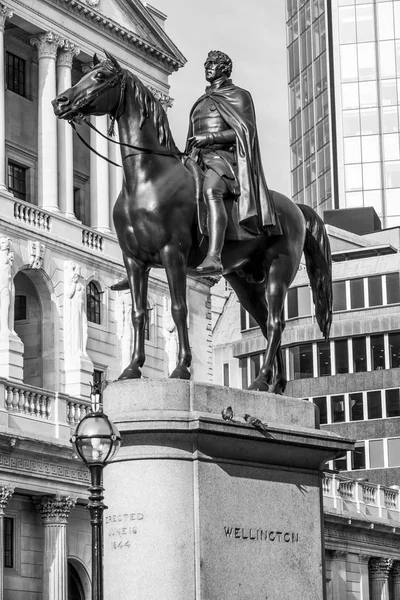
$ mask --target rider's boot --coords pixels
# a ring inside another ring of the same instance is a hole
[[[223,194],[217,190],[207,191],[206,194],[208,213],[209,247],[207,255],[204,261],[196,268],[196,272],[205,276],[216,274],[221,274],[223,270],[221,259],[221,254],[224,242],[228,218],[223,198]]]

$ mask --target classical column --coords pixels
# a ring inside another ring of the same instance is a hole
[[[393,566],[392,572],[393,580],[393,600],[400,600],[400,561],[394,561]]]
[[[369,573],[368,566],[370,555],[359,554],[359,558],[360,578],[360,592],[361,596],[360,596],[362,600],[370,600],[369,587]]]
[[[332,600],[342,600],[346,598],[347,590],[346,582],[347,578],[346,573],[346,561],[347,551],[335,550],[331,552],[331,570],[332,584],[333,590]]]
[[[58,145],[58,189],[59,207],[66,217],[75,219],[74,208],[73,167],[73,132],[71,127],[65,120],[57,119]],[[72,86],[71,75],[73,57],[79,54],[80,50],[71,42],[66,40],[59,53],[57,61],[57,96]]]
[[[388,583],[389,577],[389,572],[393,564],[393,559],[373,557],[369,562],[369,568],[371,587],[371,600],[389,600],[389,587]]]
[[[13,12],[1,3],[0,6],[0,64],[2,68],[0,68],[0,191],[7,192],[6,170],[5,151],[5,82],[3,65],[5,64],[4,51],[4,32],[6,20],[12,18]]]
[[[102,232],[110,232],[109,205],[109,174],[108,163],[102,158],[91,152],[90,155],[90,211],[91,227]],[[90,144],[97,152],[103,156],[108,157],[108,140],[104,138],[91,129],[90,132]],[[108,125],[108,117],[106,115],[97,117],[91,117],[91,121],[94,126],[105,135],[107,135]]]
[[[70,512],[76,503],[76,499],[58,494],[53,497],[49,496],[38,497],[33,499],[36,509],[40,513],[44,527],[44,549],[43,572],[43,600],[68,600],[68,581],[66,528]]]
[[[31,44],[37,47],[39,60],[38,111],[38,201],[40,206],[51,211],[58,211],[57,154],[57,121],[51,106],[51,101],[57,96],[56,83],[56,57],[58,48],[64,43],[60,36],[49,31],[31,39]]]
[[[14,487],[9,485],[0,485],[0,600],[3,600],[4,596],[4,548],[3,544],[4,536],[4,512],[8,502],[14,491]]]

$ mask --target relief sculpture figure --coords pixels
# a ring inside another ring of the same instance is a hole
[[[86,309],[86,286],[81,274],[80,266],[72,261],[65,262],[64,293],[64,316],[65,338],[65,351],[67,356],[72,357],[87,355],[86,348],[88,335],[88,331]]]
[[[316,319],[325,338],[329,336],[332,314],[332,287],[330,246],[324,223],[312,208],[294,202],[282,194],[267,188],[261,164],[253,104],[249,93],[233,85],[229,78],[232,61],[224,53],[212,51],[208,56],[205,66],[210,88],[196,103],[191,114],[187,151],[189,156],[177,149],[162,104],[137,76],[122,67],[114,56],[106,52],[106,59],[93,58],[93,67],[77,84],[58,95],[53,101],[54,112],[59,118],[67,120],[78,133],[77,125],[93,127],[88,116],[108,114],[111,119],[110,136],[117,123],[124,176],[121,191],[114,205],[113,219],[128,278],[112,286],[116,290],[129,289],[132,297],[133,352],[119,379],[140,378],[145,360],[145,332],[149,273],[152,267],[165,268],[171,299],[171,313],[178,339],[178,351],[175,366],[170,374],[171,378],[189,379],[192,356],[187,324],[186,276],[201,277],[221,272],[236,293],[241,304],[256,320],[266,340],[265,358],[259,374],[249,388],[282,394],[287,383],[280,344],[284,327],[284,303],[288,289],[295,277],[303,252],[314,298]]]
[[[14,259],[14,253],[12,249],[12,243],[10,238],[2,237],[0,239],[0,335],[14,333],[14,315],[15,289],[12,270]]]

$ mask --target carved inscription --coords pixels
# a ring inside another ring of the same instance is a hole
[[[236,539],[250,541],[291,543],[291,544],[299,543],[299,534],[295,532],[272,531],[259,529],[247,528],[224,526],[224,534],[226,538]]]
[[[105,522],[110,543],[112,549],[116,550],[131,547],[135,537],[139,531],[139,523],[143,521],[145,517],[144,513],[136,512],[130,513],[118,513],[105,516]]]

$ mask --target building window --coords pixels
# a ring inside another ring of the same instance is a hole
[[[347,452],[344,456],[333,460],[333,469],[339,471],[343,471],[347,470]]]
[[[6,52],[6,73],[7,89],[22,96],[26,96],[26,76],[25,61],[19,57],[9,52]]]
[[[384,338],[384,335],[373,335],[370,337],[371,353],[371,370],[380,370],[385,368]]]
[[[313,403],[317,406],[319,410],[319,414],[320,424],[326,424],[327,422],[327,398],[325,397],[316,397],[314,398],[313,399]]]
[[[378,306],[382,305],[383,301],[382,294],[382,280],[381,276],[376,276],[372,277],[368,277],[368,282],[369,304],[370,307],[374,306]]]
[[[390,273],[386,275],[386,281],[387,303],[392,304],[400,302],[400,287],[399,272],[395,273]]]
[[[15,301],[14,320],[17,321],[26,320],[27,318],[27,297],[24,295],[18,295],[15,297]]]
[[[328,340],[327,342],[317,343],[318,365],[318,370],[319,376],[327,376],[331,375],[331,362],[330,343]]]
[[[332,416],[332,420],[331,418],[332,423],[343,422],[345,421],[345,408],[344,395],[339,395],[337,396],[332,396],[331,398]]]
[[[223,385],[225,386],[229,386],[229,363],[224,363],[223,366]]]
[[[347,340],[335,340],[335,360],[336,374],[348,373],[349,369],[348,362],[348,345]]]
[[[16,198],[24,200],[27,200],[27,187],[26,182],[27,168],[17,164],[9,160],[8,163],[8,189],[13,195]]]
[[[384,467],[384,461],[383,440],[381,439],[379,440],[369,440],[369,468],[379,468]]]
[[[352,469],[357,470],[366,468],[365,459],[365,443],[363,442],[358,442],[355,446],[354,450],[352,453]]]
[[[289,348],[290,366],[291,379],[300,379],[313,377],[313,353],[312,344],[302,344],[302,345]]]
[[[346,305],[346,288],[345,281],[339,281],[333,283],[333,311],[339,311],[346,310],[347,306]]]
[[[258,327],[258,325],[255,319],[244,309],[242,305],[240,305],[240,317],[241,331],[243,331],[249,329]]]
[[[393,467],[400,466],[400,438],[390,438],[387,440],[388,458],[388,467]]]
[[[296,288],[290,288],[288,292],[288,319],[293,318],[311,315],[311,301],[310,290],[308,286],[301,286]]]
[[[367,392],[367,401],[368,415],[368,419],[377,419],[382,418],[381,390],[377,390],[375,391]]]
[[[389,350],[389,360],[390,368],[396,368],[400,367],[400,332],[396,332],[388,334]]]
[[[350,393],[349,396],[349,405],[350,421],[364,420],[363,397],[362,393]]]
[[[351,307],[352,309],[361,308],[365,307],[364,292],[364,288],[363,279],[354,279],[350,281],[350,287]]]
[[[247,358],[240,358],[239,361],[239,368],[241,372],[241,375],[242,389],[247,389],[248,385],[247,380],[248,382],[248,373],[247,362]]]
[[[93,281],[88,284],[87,289],[87,315],[88,321],[93,323],[100,324],[101,320],[101,293],[96,285]]]
[[[73,190],[73,197],[74,213],[76,218],[83,223],[84,219],[84,209],[82,200],[82,190],[78,187],[74,187]]]
[[[250,384],[257,378],[260,372],[260,368],[262,363],[264,359],[264,354],[263,353],[259,354],[254,354],[249,356],[243,357],[239,359],[239,367],[241,371],[242,389],[247,389]],[[224,378],[225,376],[225,370],[224,372]]]
[[[9,517],[4,517],[4,541],[3,539],[4,547],[4,568],[14,568],[14,519]]]
[[[352,339],[353,353],[353,372],[363,372],[367,371],[366,343],[365,337],[356,337]]]
[[[395,389],[385,390],[386,404],[386,417],[395,417],[400,416],[400,399],[399,388]]]

